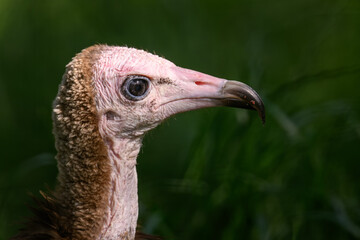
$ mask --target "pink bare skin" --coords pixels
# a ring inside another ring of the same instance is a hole
[[[94,80],[96,107],[100,118],[99,123],[100,133],[107,147],[112,167],[111,182],[112,192],[108,201],[108,214],[99,239],[114,239],[128,232],[131,240],[135,236],[138,214],[138,206],[136,160],[144,134],[155,127],[165,119],[177,113],[208,107],[221,106],[230,106],[257,110],[261,119],[265,120],[264,106],[260,98],[255,91],[245,84],[239,82],[226,80],[191,70],[182,68],[165,59],[141,50],[123,47],[110,47],[103,52],[94,69]],[[128,88],[141,96],[129,96]]]

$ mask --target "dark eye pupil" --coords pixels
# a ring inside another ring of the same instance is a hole
[[[129,93],[135,96],[142,96],[146,91],[148,87],[148,82],[142,79],[133,79],[129,84],[128,89]]]

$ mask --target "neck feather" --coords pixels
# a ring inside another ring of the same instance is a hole
[[[99,121],[94,98],[94,92],[92,80],[92,69],[97,56],[96,52],[101,52],[101,46],[96,46],[89,48],[78,54],[68,66],[59,89],[58,95],[54,102],[53,118],[54,126],[54,133],[56,142],[58,166],[59,171],[58,178],[58,185],[55,194],[56,199],[64,213],[60,217],[61,225],[65,235],[72,239],[97,240],[107,216],[109,193],[110,195],[112,169],[107,150],[98,128]]]

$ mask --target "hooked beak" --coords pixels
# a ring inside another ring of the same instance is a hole
[[[159,105],[165,108],[164,110],[169,112],[165,115],[170,116],[178,113],[202,108],[220,106],[227,106],[252,110],[256,110],[264,125],[265,122],[265,107],[259,95],[249,86],[241,82],[228,80],[215,77],[192,70],[174,66],[171,70],[171,77],[174,86],[163,97],[164,101]]]
[[[228,106],[233,107],[248,109],[257,111],[259,116],[261,119],[263,124],[265,124],[265,108],[262,100],[255,90],[254,90],[249,86],[241,82],[235,81],[226,81],[222,90],[221,94],[223,97],[222,101],[224,106]]]

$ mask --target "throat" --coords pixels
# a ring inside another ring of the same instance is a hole
[[[137,142],[122,140],[116,140],[108,144],[108,152],[111,165],[112,168],[111,175],[110,189],[108,201],[107,212],[102,230],[99,239],[134,239],[135,237],[138,214],[138,188],[137,183],[136,160],[140,147],[140,142],[136,141]]]

